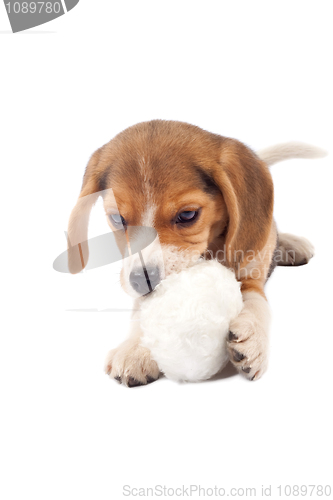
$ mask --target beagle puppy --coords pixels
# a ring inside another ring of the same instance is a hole
[[[282,144],[265,150],[257,154],[237,140],[211,133],[189,124],[173,121],[154,120],[135,125],[125,130],[93,154],[86,168],[81,193],[69,220],[68,237],[69,269],[73,273],[80,272],[88,260],[87,230],[90,211],[98,196],[102,195],[108,224],[119,240],[119,247],[124,255],[124,243],[132,227],[153,228],[156,235],[155,242],[125,259],[121,275],[121,283],[124,289],[136,299],[130,336],[120,346],[109,353],[106,363],[106,372],[113,378],[130,387],[149,383],[159,378],[159,368],[147,349],[140,345],[141,332],[139,327],[140,303],[170,273],[179,271],[201,257],[217,259],[220,263],[234,270],[241,285],[244,304],[243,310],[230,326],[228,346],[231,361],[238,371],[251,380],[259,379],[267,368],[268,336],[270,314],[263,286],[276,265],[305,265],[313,255],[313,247],[307,239],[278,232],[273,217],[273,181],[268,167],[280,160],[297,157],[312,158],[324,156],[324,152],[317,148],[299,143]],[[79,252],[73,250],[78,244]]]

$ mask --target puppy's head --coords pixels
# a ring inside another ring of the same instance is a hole
[[[271,177],[267,168],[251,150],[237,141],[212,134],[192,125],[179,122],[157,120],[136,125],[127,129],[94,153],[87,166],[79,199],[71,214],[68,233],[69,241],[69,268],[74,273],[82,270],[88,259],[87,229],[90,210],[97,197],[102,193],[108,224],[117,236],[124,256],[126,242],[145,239],[144,231],[137,228],[154,228],[156,235],[154,242],[148,245],[142,245],[142,252],[137,252],[126,259],[121,276],[122,286],[132,295],[139,296],[149,292],[166,276],[172,272],[176,272],[194,262],[208,249],[225,247],[224,262],[231,267],[242,260],[249,250],[256,252],[263,248],[268,236],[272,219],[273,201],[273,189]],[[79,253],[70,249],[81,242]]]

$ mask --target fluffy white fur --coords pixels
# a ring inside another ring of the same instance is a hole
[[[198,381],[208,379],[218,372],[226,365],[228,358],[226,338],[228,334],[230,322],[238,316],[243,306],[240,283],[236,281],[234,273],[216,261],[202,261],[182,271],[178,274],[172,274],[159,285],[152,294],[143,301],[141,312],[141,326],[143,333],[141,345],[149,349],[160,370],[169,378],[178,381]]]

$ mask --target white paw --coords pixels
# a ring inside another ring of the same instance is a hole
[[[277,264],[281,266],[298,266],[303,265],[308,263],[310,259],[314,256],[314,248],[311,242],[305,238],[286,233],[279,233],[278,237],[279,239],[279,244],[277,258]]]
[[[148,384],[158,379],[159,375],[159,369],[155,361],[151,359],[151,355],[149,350],[139,345],[138,339],[128,339],[117,348],[110,351],[107,356],[105,367],[105,372],[113,378],[129,387],[133,387]]]
[[[260,378],[267,369],[268,359],[268,335],[264,328],[253,314],[249,311],[243,311],[230,325],[230,329],[227,343],[230,359],[235,367],[250,380],[255,380]]]

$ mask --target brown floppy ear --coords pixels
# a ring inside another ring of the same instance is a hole
[[[71,213],[69,221],[67,238],[68,248],[68,268],[71,273],[75,274],[83,270],[88,261],[89,254],[88,241],[88,226],[91,209],[98,198],[100,194],[100,178],[98,166],[101,154],[102,148],[99,148],[92,156],[89,161],[85,171],[81,192],[77,202]]]
[[[226,258],[229,265],[234,265],[243,261],[246,256],[252,256],[263,248],[269,236],[273,215],[273,182],[267,166],[251,150],[241,143],[232,139],[225,139],[222,143],[222,149],[219,168],[214,173],[214,179],[222,193],[228,210],[229,220],[226,236]]]

